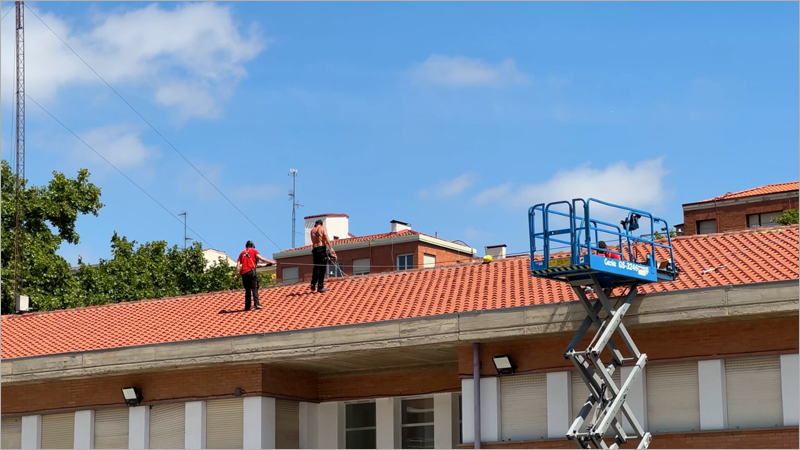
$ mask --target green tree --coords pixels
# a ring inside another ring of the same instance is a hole
[[[771,221],[784,225],[798,224],[799,220],[798,210],[790,209],[783,212],[781,216],[771,219]]]
[[[80,243],[80,237],[75,228],[75,223],[79,215],[91,214],[96,216],[103,205],[100,201],[100,188],[89,182],[89,172],[85,169],[80,169],[76,178],[68,178],[62,173],[53,170],[53,177],[46,186],[28,186],[24,179],[22,193],[24,212],[24,220],[21,227],[23,248],[20,271],[23,287],[22,292],[30,297],[33,307],[44,310],[80,306],[74,297],[76,286],[71,275],[69,262],[55,253],[63,242],[74,244]],[[2,197],[0,216],[2,285],[1,290],[2,314],[14,312],[13,286],[14,268],[15,196],[16,177],[7,161],[2,159],[2,173],[0,178]]]
[[[658,232],[655,232],[653,236],[654,236],[654,240],[658,240],[666,238],[666,236]],[[674,239],[677,235],[674,229],[669,230],[669,237]]]

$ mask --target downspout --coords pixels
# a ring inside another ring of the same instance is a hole
[[[474,398],[474,449],[481,449],[481,430],[480,385],[480,343],[473,343],[473,356]]]
[[[720,221],[718,213],[717,205],[717,201],[715,198],[714,202],[715,208],[715,219],[716,229],[716,233],[720,233]]]

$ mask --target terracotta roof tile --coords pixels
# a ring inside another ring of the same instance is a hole
[[[723,195],[705,200],[689,203],[687,204],[706,203],[704,202],[727,200],[761,195],[773,194],[796,191],[800,190],[800,182],[794,180],[793,182],[779,183],[767,185],[736,192],[729,192]]]
[[[304,217],[304,219],[308,219],[322,217],[342,217],[349,218],[349,215],[345,214],[335,213],[330,213],[326,214],[319,214],[307,216]]]
[[[3,359],[208,338],[334,326],[471,311],[557,303],[577,299],[567,284],[529,276],[529,258],[510,258],[490,263],[396,272],[335,280],[329,282],[330,292],[323,294],[309,293],[306,283],[262,289],[260,296],[264,310],[243,312],[243,292],[234,291],[2,317],[1,355]],[[796,279],[800,276],[798,262],[798,227],[794,226],[720,234],[680,237],[673,239],[676,259],[683,272],[677,281],[648,284],[640,288],[645,292],[658,292]]]

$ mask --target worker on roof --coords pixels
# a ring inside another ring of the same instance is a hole
[[[323,220],[317,220],[310,233],[312,245],[313,266],[311,284],[311,291],[321,292],[320,293],[330,290],[324,287],[324,283],[326,275],[328,259],[335,259],[336,255],[332,247],[332,244],[328,236],[327,229],[323,225]]]
[[[258,279],[256,271],[257,260],[267,263],[271,263],[271,261],[261,256],[255,248],[254,243],[248,240],[246,243],[246,248],[240,254],[237,261],[236,272],[237,270],[236,278],[241,275],[245,291],[245,305],[244,310],[247,311],[251,309],[251,294],[252,294],[255,309],[263,309],[259,302],[258,287]]]
[[[612,259],[620,260],[620,256],[618,254],[607,251],[607,246],[605,242],[603,241],[599,241],[598,243],[598,247],[603,250],[598,250],[598,255],[604,256],[604,257]]]

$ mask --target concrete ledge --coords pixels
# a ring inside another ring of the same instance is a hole
[[[586,316],[579,302],[473,312],[306,330],[220,338],[65,354],[2,360],[2,383],[15,384],[51,379],[77,378],[144,371],[196,367],[224,363],[276,362],[313,360],[368,350],[377,351],[435,345],[444,349],[457,347],[464,342],[497,340],[518,337],[574,332]],[[624,320],[631,328],[681,322],[697,322],[776,317],[798,315],[799,297],[797,280],[651,294],[638,296]]]

